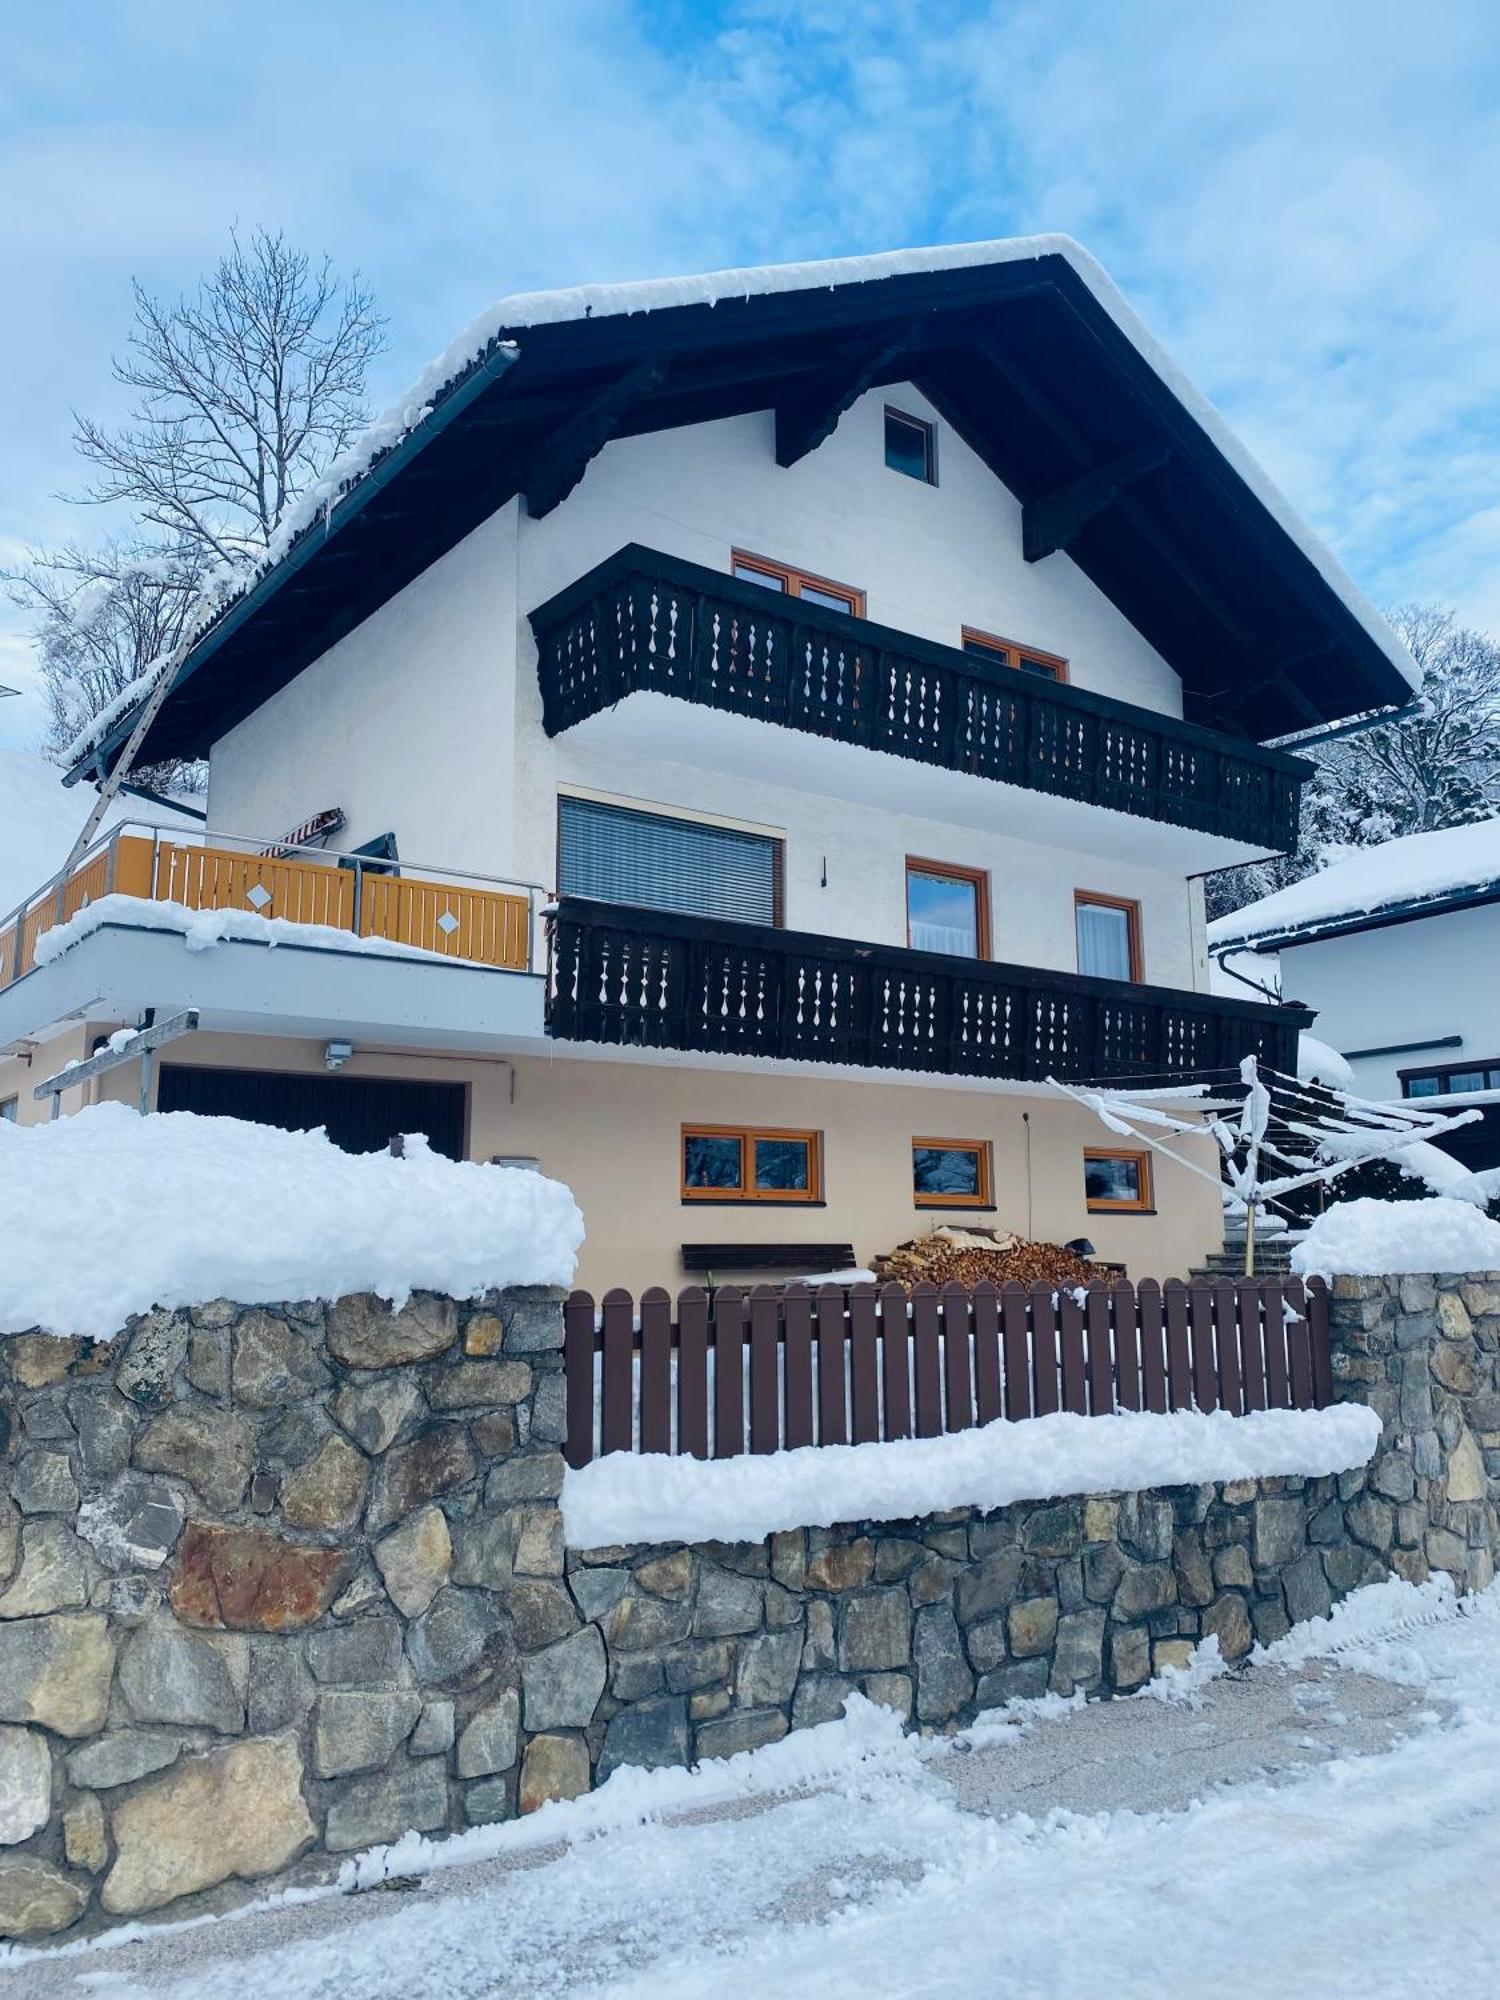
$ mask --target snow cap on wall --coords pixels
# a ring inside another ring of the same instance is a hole
[[[1441,1272],[1466,1273],[1500,1271],[1500,1226],[1468,1201],[1439,1197],[1423,1200],[1387,1202],[1368,1198],[1337,1203],[1316,1219],[1292,1254],[1293,1269],[1303,1275],[1377,1275]]]
[[[404,1156],[347,1154],[321,1131],[290,1132],[233,1119],[174,1113],[143,1116],[118,1103],[103,1103],[56,1122],[30,1127],[0,1121],[0,1334],[40,1330],[109,1340],[132,1314],[228,1298],[248,1305],[372,1292],[398,1305],[419,1288],[467,1298],[501,1286],[570,1283],[584,1231],[581,1215],[566,1186],[531,1172],[449,1160],[432,1153],[424,1136],[408,1136]]]

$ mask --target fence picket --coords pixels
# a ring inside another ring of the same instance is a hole
[[[999,1333],[999,1296],[993,1284],[981,1281],[973,1289],[972,1298],[976,1416],[978,1424],[986,1425],[1002,1415]]]
[[[1087,1370],[1085,1352],[1083,1310],[1071,1289],[1060,1288],[1057,1294],[1063,1409],[1078,1414],[1087,1414]]]
[[[1174,1410],[1190,1407],[1193,1401],[1190,1339],[1188,1325],[1189,1305],[1186,1287],[1180,1279],[1169,1279],[1164,1289],[1170,1409]]]
[[[1285,1289],[1281,1283],[1271,1282],[1265,1288],[1264,1342],[1267,1406],[1271,1408],[1289,1407],[1289,1385]]]
[[[848,1442],[845,1390],[845,1324],[843,1291],[836,1283],[819,1287],[816,1297],[818,1400],[818,1440],[820,1444],[842,1444]]]
[[[738,1455],[744,1450],[744,1397],[743,1366],[745,1323],[744,1298],[738,1287],[724,1286],[716,1292],[713,1309],[714,1381],[714,1456],[720,1458]]]
[[[774,1452],[780,1443],[780,1298],[776,1288],[764,1284],[753,1289],[750,1300],[750,1451],[759,1455]]]
[[[790,1450],[814,1443],[813,1375],[812,1366],[812,1296],[803,1286],[788,1289],[783,1302],[784,1326],[784,1387],[785,1401],[784,1446]]]
[[[851,1415],[852,1442],[857,1443],[876,1441],[881,1436],[879,1381],[877,1350],[879,1342],[876,1297],[873,1287],[858,1283],[851,1290],[849,1304]]]
[[[634,1348],[633,1301],[629,1292],[616,1287],[605,1294],[602,1309],[601,1452],[630,1451],[634,1444]]]
[[[1085,1302],[1087,1373],[1090,1413],[1095,1415],[1112,1414],[1115,1407],[1115,1390],[1110,1321],[1110,1300],[1103,1287],[1096,1283],[1089,1286]]]
[[[955,1282],[943,1287],[941,1296],[944,1388],[946,1410],[945,1427],[949,1432],[970,1428],[974,1424],[970,1353],[971,1294],[969,1288]]]
[[[939,1347],[939,1298],[936,1286],[926,1281],[913,1286],[911,1295],[913,1364],[915,1395],[915,1428],[917,1437],[939,1436],[942,1429],[942,1389]]]
[[[671,1341],[672,1325],[672,1302],[666,1290],[657,1287],[646,1290],[640,1298],[641,1354],[639,1390],[640,1412],[640,1450],[647,1453],[669,1453],[672,1448]]]
[[[701,1287],[687,1287],[678,1300],[678,1351],[677,1374],[678,1452],[702,1459],[709,1457],[708,1386],[708,1296]]]
[[[1213,1287],[1213,1306],[1220,1405],[1232,1416],[1243,1414],[1239,1354],[1239,1336],[1236,1287],[1227,1281]]]
[[[1308,1321],[1311,1350],[1314,1404],[1318,1407],[1327,1407],[1333,1401],[1333,1391],[1329,1326],[1328,1295],[1325,1280],[1316,1276],[1309,1279],[1306,1289],[1306,1316]]]
[[[1034,1369],[1033,1412],[1038,1416],[1056,1412],[1059,1407],[1059,1383],[1057,1317],[1057,1295],[1045,1284],[1031,1287],[1029,1303],[1033,1335],[1033,1365]]]
[[[1127,1281],[1121,1280],[1110,1289],[1107,1299],[1115,1349],[1115,1389],[1117,1408],[1139,1411],[1142,1407],[1142,1397],[1139,1352],[1139,1307],[1135,1290]]]
[[[1265,1349],[1261,1320],[1262,1288],[1254,1278],[1242,1278],[1237,1285],[1237,1309],[1243,1404],[1245,1411],[1262,1410],[1267,1407],[1265,1357]]]
[[[1142,1404],[1137,1406],[1154,1413],[1165,1413],[1168,1409],[1165,1337],[1161,1288],[1155,1280],[1146,1279],[1135,1289],[1138,1320],[1138,1338],[1141,1372]]]
[[[889,1282],[881,1288],[879,1298],[882,1371],[884,1402],[884,1436],[888,1439],[911,1436],[912,1432],[910,1357],[910,1327],[906,1292],[899,1283]]]
[[[1032,1414],[1032,1352],[1027,1295],[1024,1287],[1016,1281],[1008,1281],[1001,1290],[1001,1308],[1003,1335],[1005,1416],[1010,1420],[1026,1419]]]
[[[1291,1406],[1300,1409],[1313,1407],[1314,1385],[1311,1345],[1311,1330],[1307,1315],[1308,1309],[1301,1282],[1293,1277],[1286,1286],[1287,1301],[1297,1318],[1286,1327],[1290,1399]]]
[[[594,1391],[596,1340],[595,1306],[592,1294],[580,1291],[571,1294],[564,1307],[564,1342],[567,1439],[564,1456],[569,1465],[577,1469],[590,1462],[595,1450]]]
[[[1218,1405],[1217,1370],[1212,1294],[1207,1284],[1195,1283],[1189,1287],[1187,1296],[1189,1340],[1192,1359],[1192,1394],[1190,1401],[1203,1411],[1211,1413]]]

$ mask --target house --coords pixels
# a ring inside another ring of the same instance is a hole
[[[1346,1059],[1357,1094],[1374,1099],[1441,1099],[1441,1110],[1480,1109],[1483,1119],[1438,1141],[1474,1173],[1500,1165],[1500,817],[1359,848],[1307,878],[1214,921],[1208,928],[1212,956],[1229,970],[1255,977],[1317,1012],[1319,1037]]]
[[[581,1275],[590,1286],[742,1280],[864,1259],[934,1223],[979,1219],[1059,1241],[1085,1237],[1136,1275],[1183,1271],[1220,1237],[1215,1187],[1118,1139],[1048,1083],[1131,1079],[1172,1093],[1230,1074],[1249,1051],[1289,1066],[1305,1011],[1211,993],[1200,877],[1294,845],[1305,762],[1266,741],[1406,701],[1416,669],[1385,626],[1077,245],[1046,237],[505,300],[436,364],[195,639],[141,751],[209,761],[208,823],[199,841],[123,833],[34,904],[0,954],[0,1049],[35,1045],[0,1085],[32,1117],[34,1084],[117,1025],[198,1009],[198,1028],[159,1053],[155,1105],[327,1126],[349,1146],[420,1128],[450,1154],[534,1163],[573,1186],[589,1224]],[[109,770],[132,726],[113,715],[76,752],[74,780]],[[134,1096],[140,1079],[126,1064],[71,1091]]]

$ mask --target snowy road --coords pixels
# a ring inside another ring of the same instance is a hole
[[[969,1748],[923,1746],[894,1735],[878,1712],[794,1738],[726,1771],[634,1777],[611,1813],[608,1791],[551,1817],[560,1845],[537,1847],[538,1821],[492,1833],[494,1857],[430,1874],[420,1887],[314,1902],[14,1966],[0,1983],[19,2000],[148,1995],[194,2000],[482,2000],[482,1996],[642,1996],[673,2000],[818,1992],[819,2000],[987,1994],[1054,2000],[1152,2000],[1202,1984],[1328,2000],[1487,1994],[1500,1990],[1500,1590],[1461,1608],[1395,1583],[1353,1599],[1319,1635],[1331,1657],[1312,1661],[1304,1627],[1271,1664],[1203,1687],[1195,1704],[1138,1699],[980,1731]],[[630,1807],[654,1797],[673,1817],[644,1819]]]

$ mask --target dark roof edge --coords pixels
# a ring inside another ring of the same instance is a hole
[[[1500,902],[1500,877],[1459,890],[1445,891],[1427,898],[1407,898],[1375,910],[1345,917],[1332,917],[1279,931],[1271,931],[1234,939],[1214,940],[1209,952],[1214,959],[1235,952],[1262,953],[1393,926]]]

